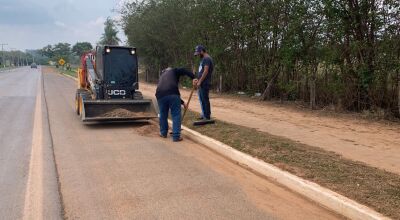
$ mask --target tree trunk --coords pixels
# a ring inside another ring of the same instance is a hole
[[[400,114],[400,76],[398,76],[398,104],[399,116]]]
[[[271,98],[271,90],[274,83],[275,82],[270,81],[270,83],[269,81],[267,87],[263,93],[262,99],[265,101],[266,100],[270,100]]]
[[[222,75],[220,75],[219,82],[219,92],[222,93]]]
[[[318,68],[318,64],[314,64],[312,68],[312,76],[310,82],[310,108],[314,110],[316,107],[316,76]]]
[[[310,108],[314,110],[316,107],[316,90],[315,79],[311,79],[310,82]]]
[[[262,98],[265,102],[265,100],[270,100],[272,97],[271,92],[276,80],[279,74],[279,71],[276,71],[278,72],[274,74],[270,81],[269,81],[267,86],[263,93]]]

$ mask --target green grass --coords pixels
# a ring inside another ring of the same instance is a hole
[[[75,69],[71,69],[73,70],[60,70],[62,73],[73,77],[77,77],[77,70]]]
[[[371,167],[363,163],[346,159],[335,153],[326,151],[319,148],[306,145],[287,139],[249,128],[217,120],[216,124],[198,127],[194,127],[192,123],[198,115],[189,111],[187,116],[183,123],[190,128],[233,147],[234,148],[270,163],[298,176],[319,184],[334,191],[368,206],[383,214],[396,219],[400,219],[400,175],[392,173],[379,169]]]
[[[61,68],[57,68],[53,66],[49,66],[49,67],[54,69],[55,71],[60,73],[63,74],[71,76],[77,78],[77,69],[72,68],[71,70],[65,70]]]

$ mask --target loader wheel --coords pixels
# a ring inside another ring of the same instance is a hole
[[[91,98],[91,96],[89,92],[85,91],[81,92],[78,99],[79,111],[79,115],[83,116],[82,115],[83,113],[83,100],[90,100]]]
[[[80,96],[77,92],[75,99],[75,110],[77,115],[80,115],[80,103],[79,98]]]
[[[82,96],[79,96],[79,101],[78,99],[79,107],[79,115],[82,115],[83,109],[83,101]]]
[[[141,92],[139,91],[135,91],[134,96],[134,100],[143,100],[143,96]]]
[[[81,110],[80,112],[81,108],[80,101],[81,94],[87,92],[85,89],[77,89],[76,93],[75,102],[75,110],[78,116],[79,114],[80,116]]]

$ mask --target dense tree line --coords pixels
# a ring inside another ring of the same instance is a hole
[[[47,58],[52,61],[57,62],[61,59],[65,60],[67,63],[74,64],[78,64],[80,59],[80,56],[84,54],[84,53],[92,50],[93,46],[88,42],[78,42],[72,46],[68,43],[59,43],[52,45],[48,45],[44,47],[40,50],[40,53]]]
[[[41,61],[41,57],[33,51],[32,50],[24,52],[19,50],[14,50],[16,51],[0,51],[0,68],[4,67],[13,66],[25,66],[31,64],[34,60],[39,62]]]
[[[128,43],[138,47],[149,75],[156,79],[160,70],[169,65],[187,65],[193,63],[193,49],[195,45],[201,43],[207,46],[216,63],[216,72],[213,78],[214,87],[227,91],[236,91],[261,92],[264,100],[276,98],[284,100],[301,100],[310,103],[312,108],[333,104],[338,108],[357,111],[383,109],[387,112],[398,114],[400,110],[400,1],[396,0],[203,0],[147,0],[128,3],[121,9],[123,28],[128,38]]]
[[[0,51],[0,68],[4,67],[17,66],[24,66],[29,65],[34,62],[40,64],[44,64],[47,62],[46,58],[41,55],[38,50],[26,50],[25,52],[18,50],[14,50],[12,51]]]

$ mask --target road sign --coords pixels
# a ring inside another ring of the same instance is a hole
[[[61,59],[57,62],[62,66],[65,64],[65,60],[63,59]]]

